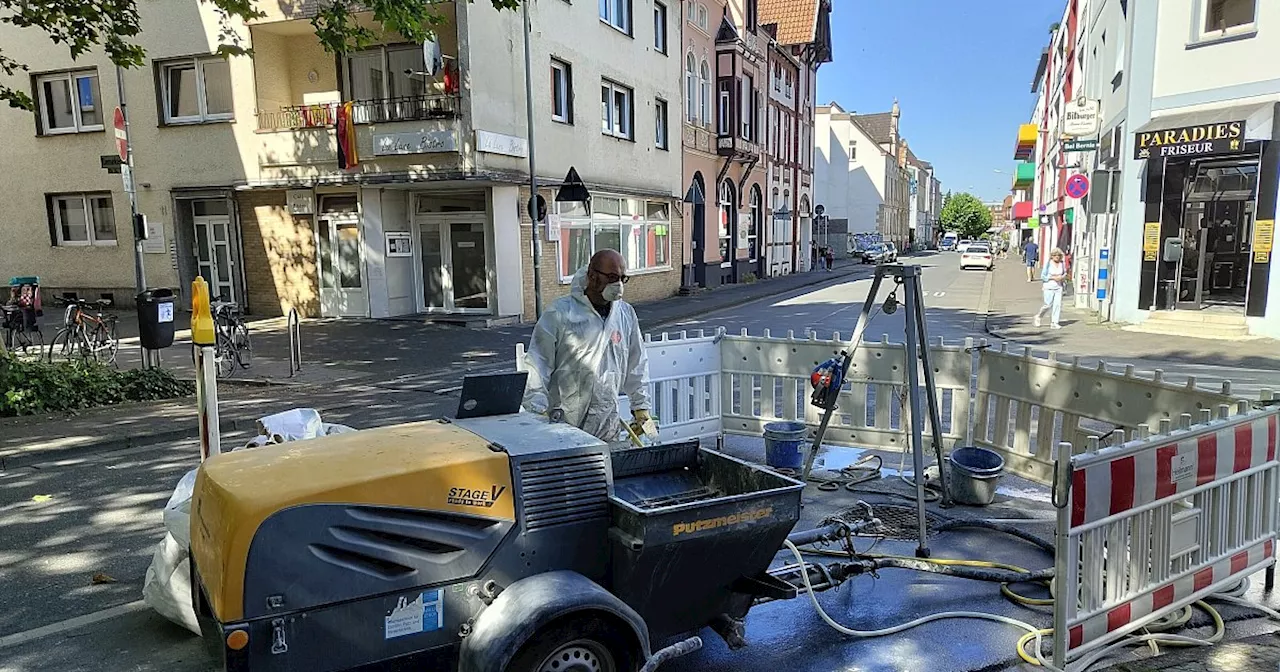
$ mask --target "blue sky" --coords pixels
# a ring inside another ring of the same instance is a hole
[[[817,100],[822,104],[835,100],[845,109],[864,113],[887,112],[896,96],[902,109],[901,129],[915,155],[936,167],[944,191],[971,191],[983,200],[1002,199],[1009,191],[1017,126],[1028,121],[1035,99],[1029,88],[1041,50],[1047,45],[1049,25],[1061,19],[1066,4],[1063,0],[837,0],[833,3],[832,26],[834,61],[820,67]]]

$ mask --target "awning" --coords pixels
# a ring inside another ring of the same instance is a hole
[[[1190,112],[1168,114],[1156,117],[1137,129],[1135,133],[1157,130],[1171,129],[1241,120],[1246,121],[1245,138],[1251,140],[1271,140],[1274,111],[1274,102],[1237,106],[1227,106]]]

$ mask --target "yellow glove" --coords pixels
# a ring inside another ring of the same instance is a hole
[[[648,410],[642,409],[637,409],[632,411],[633,419],[631,426],[632,430],[638,435],[644,435],[652,438],[657,436],[658,430],[656,423],[652,418]]]

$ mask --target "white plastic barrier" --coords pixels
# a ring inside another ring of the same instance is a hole
[[[723,423],[724,433],[760,436],[766,423],[777,420],[800,420],[816,431],[822,412],[810,403],[810,375],[813,369],[828,359],[839,356],[849,345],[836,333],[832,340],[818,340],[810,333],[807,338],[797,338],[790,332],[786,338],[772,338],[767,330],[759,338],[744,333],[721,340]],[[884,337],[879,343],[863,342],[856,351],[839,397],[838,405],[824,440],[832,444],[900,450],[906,449],[909,418],[905,417],[907,378],[905,347]],[[930,345],[944,443],[950,445],[965,438],[969,425],[971,357],[967,346],[946,345],[940,338]],[[926,418],[925,442],[933,442]]]
[[[1247,402],[1239,402],[1234,416],[1227,405],[1220,406],[1215,421],[1204,408],[1198,425],[1192,426],[1190,413],[1180,416],[1180,428],[1170,432],[1168,419],[1162,423],[1160,435],[1148,436],[1145,424],[1136,431],[1138,438],[1117,446],[1098,449],[1095,438],[1086,453],[1069,456],[1070,446],[1062,443],[1055,467],[1055,504],[1059,505],[1057,537],[1055,627],[1054,655],[1055,666],[1062,667],[1125,636],[1160,618],[1274,563],[1280,468],[1276,453],[1278,409],[1247,411]]]
[[[1046,358],[1032,357],[1029,348],[1019,354],[1009,353],[1003,343],[998,350],[983,350],[978,359],[974,443],[1001,453],[1010,472],[1048,485],[1053,473],[1052,449],[1060,442],[1072,443],[1077,452],[1083,451],[1091,437],[1107,440],[1114,434],[1122,439],[1143,423],[1154,427],[1163,419],[1176,419],[1183,413],[1195,413],[1238,401],[1230,395],[1230,383],[1224,383],[1220,394],[1197,388],[1193,377],[1184,385],[1167,384],[1158,370],[1150,380],[1136,376],[1132,366],[1126,366],[1123,373],[1111,373],[1103,362],[1096,367],[1080,367],[1077,357],[1070,362],[1059,362],[1053,352]]]

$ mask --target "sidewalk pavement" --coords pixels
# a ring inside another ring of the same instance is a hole
[[[303,370],[289,377],[289,336],[283,318],[252,321],[250,327],[254,350],[252,365],[219,386],[222,431],[235,433],[252,432],[256,418],[293,407],[316,408],[325,420],[363,428],[442,416],[455,410],[461,380],[467,373],[512,367],[516,343],[528,343],[532,325],[475,329],[417,320],[309,319],[301,324]],[[75,412],[0,419],[0,470],[91,453],[196,438],[195,399],[127,404]],[[663,325],[856,274],[870,275],[874,267],[845,262],[831,270],[789,275],[636,305],[643,330],[658,332]],[[179,377],[194,378],[189,335],[183,330],[172,348],[163,351],[163,366]],[[117,360],[120,367],[138,367],[141,359],[136,339],[124,338]],[[131,316],[122,315],[122,333],[136,333],[136,322],[128,326]]]
[[[992,336],[1015,343],[1071,355],[1129,358],[1260,369],[1280,369],[1280,344],[1272,340],[1228,341],[1172,336],[1157,336],[1121,330],[1121,323],[1101,322],[1095,313],[1074,307],[1074,298],[1069,289],[1063,300],[1061,329],[1051,330],[1047,315],[1043,320],[1043,327],[1035,327],[1032,319],[1043,303],[1041,282],[1027,282],[1025,267],[1014,258],[998,264],[988,280],[990,298],[987,306],[986,331]]]

